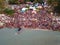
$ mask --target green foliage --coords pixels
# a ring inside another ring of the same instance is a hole
[[[6,14],[12,16],[14,14],[14,10],[13,10],[6,8],[4,11]]]
[[[52,4],[52,0],[47,0],[48,5],[51,5]]]
[[[53,8],[53,12],[60,13],[60,0],[47,0],[48,5],[51,5]]]
[[[33,2],[38,3],[43,3],[43,0],[36,0]]]
[[[47,0],[47,3],[50,5],[55,5],[58,4],[56,5],[60,4],[60,0]]]
[[[4,8],[7,7],[5,1],[6,0],[0,0],[0,13],[3,13]]]
[[[19,4],[21,3],[17,0],[9,0],[9,4]]]
[[[60,5],[54,7],[54,12],[59,13],[60,13]]]
[[[31,0],[26,0],[24,1],[29,2]]]

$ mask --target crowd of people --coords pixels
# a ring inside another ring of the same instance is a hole
[[[5,27],[12,27],[12,28],[15,27],[15,28],[20,28],[20,27],[23,28],[24,27],[24,28],[33,28],[34,29],[38,28],[38,29],[60,30],[60,23],[58,23],[58,21],[60,22],[59,20],[54,19],[54,14],[48,13],[47,10],[45,9],[45,7],[42,6],[41,4],[39,5],[41,9],[40,9],[37,11],[37,10],[29,9],[23,12],[21,12],[22,8],[25,8],[27,4],[15,5],[14,8],[12,7],[12,8],[16,12],[13,14],[14,16],[12,17],[7,16],[7,17],[9,17],[9,18],[6,18],[6,20],[4,21],[5,24],[4,24]],[[1,17],[0,19],[3,22],[3,19],[2,19],[4,16]],[[47,7],[46,7],[47,8]],[[5,15],[6,16],[6,15]],[[54,20],[53,20],[54,19]],[[7,21],[6,20],[7,20]]]

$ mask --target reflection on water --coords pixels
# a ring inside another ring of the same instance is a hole
[[[21,34],[16,35],[17,31],[17,29],[3,28],[5,29],[0,29],[0,45],[60,45],[60,32],[46,31],[40,31],[42,30],[38,31],[33,31],[29,29],[28,30],[24,29],[22,29],[23,31],[19,33]]]

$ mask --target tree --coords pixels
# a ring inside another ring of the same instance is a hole
[[[37,3],[41,3],[42,5],[43,1],[44,0],[36,0],[33,2]]]
[[[60,0],[47,0],[48,5],[52,5],[50,6],[53,7],[53,12],[58,13],[60,13]]]
[[[49,5],[53,5],[54,6],[58,4],[58,0],[47,0],[47,4]]]
[[[0,0],[0,13],[2,13],[5,8],[8,7],[8,3],[7,5],[6,0]]]
[[[23,0],[9,0],[9,4],[19,4],[20,2],[23,2]],[[20,1],[20,2],[19,1]]]

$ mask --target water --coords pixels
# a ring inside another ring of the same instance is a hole
[[[23,30],[19,33],[21,34],[16,35],[17,31],[17,29],[3,28],[4,29],[0,29],[0,45],[60,45],[60,32],[53,31],[55,32],[51,31],[40,31],[42,30],[38,31],[33,31],[29,29],[28,30],[24,29],[21,29]]]

